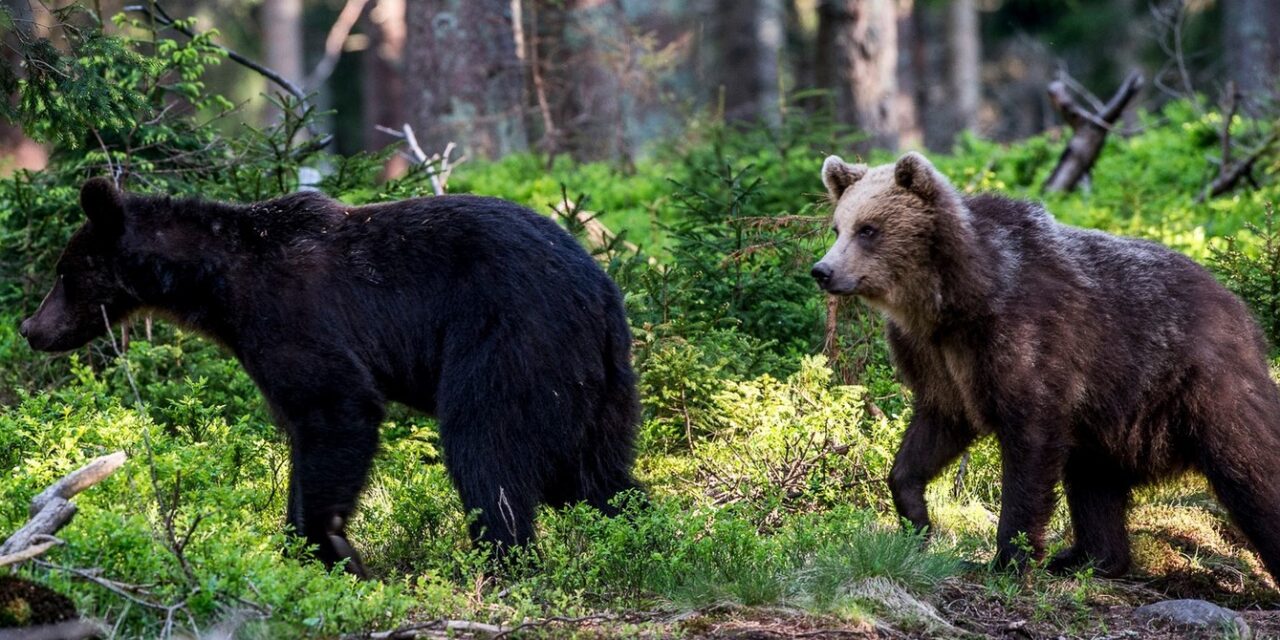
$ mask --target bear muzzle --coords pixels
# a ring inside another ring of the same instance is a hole
[[[33,316],[22,321],[18,329],[19,335],[27,340],[29,345],[33,350],[40,351],[56,351],[53,338],[51,332],[42,331],[37,321],[37,317]]]
[[[857,294],[859,285],[864,278],[859,277],[849,278],[838,275],[830,265],[820,261],[814,265],[810,273],[821,289],[830,294],[843,296]]]

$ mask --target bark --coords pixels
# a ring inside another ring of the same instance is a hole
[[[625,154],[625,129],[622,100],[625,90],[614,52],[623,51],[628,46],[625,39],[622,8],[614,3],[597,0],[534,0],[530,3],[533,40],[529,47],[529,64],[535,64],[535,93],[543,134],[540,147],[550,155],[566,151],[579,160],[600,160],[615,159]]]
[[[1223,35],[1229,76],[1245,97],[1245,102],[1242,106],[1246,113],[1257,115],[1254,105],[1277,92],[1277,77],[1280,72],[1280,19],[1275,0],[1222,0]]]
[[[369,45],[362,57],[362,103],[364,149],[374,151],[385,147],[389,138],[377,130],[378,125],[399,129],[406,121],[403,70],[403,58],[406,28],[405,21],[405,0],[378,0],[366,17],[363,31],[369,36]],[[384,170],[384,177],[400,176],[407,168],[407,161],[399,155],[392,155]]]
[[[950,83],[954,98],[954,125],[956,133],[966,130],[975,130],[978,125],[979,110],[981,106],[981,50],[979,17],[975,0],[951,0],[949,5],[948,40],[950,55]]]
[[[302,10],[302,0],[264,0],[261,12],[261,21],[264,45],[264,56],[263,65],[279,74],[294,85],[301,86],[305,76],[303,53]],[[267,120],[274,120],[279,113],[273,109],[268,109],[266,114]]]
[[[799,0],[786,0],[784,4],[785,56],[789,63],[789,87],[793,90],[812,89],[815,85],[813,63],[815,56],[813,44],[813,30],[806,22]]]
[[[527,149],[523,102],[524,69],[516,50],[511,0],[415,0],[407,3],[406,21],[405,82],[409,120],[427,152],[439,152],[450,142],[456,142],[465,156],[493,158]]]
[[[907,148],[917,148],[924,144],[924,136],[921,115],[924,107],[921,101],[921,83],[926,81],[924,77],[915,72],[920,64],[919,56],[923,54],[921,43],[922,34],[917,31],[917,22],[914,16],[918,4],[912,0],[898,0],[897,28],[898,32],[898,53],[897,70],[898,88],[894,107],[897,120],[899,144]]]
[[[48,152],[44,147],[27,137],[20,125],[0,119],[0,175],[5,175],[14,170],[22,169],[39,170],[47,164]],[[15,31],[19,30],[31,34],[34,16],[28,0],[1,0],[0,11],[5,11],[12,17]],[[15,42],[9,42],[0,43],[0,64],[8,65],[9,69],[17,71],[21,58]],[[0,99],[13,101],[16,105],[18,95],[6,96],[0,95]],[[16,40],[16,34],[12,39]]]
[[[716,0],[710,23],[714,63],[712,68],[719,81],[715,83],[716,98],[723,97],[723,115],[727,121],[758,121],[772,118],[777,115],[778,62],[782,38],[782,6],[775,0]]]
[[[862,153],[872,147],[897,149],[897,128],[892,109],[896,94],[897,50],[896,8],[893,0],[822,0],[819,6],[819,24],[816,67],[819,85],[831,89],[835,100],[835,115],[837,119],[860,129],[868,137],[857,149]]]
[[[946,16],[942,8],[931,2],[916,2],[910,17],[911,28],[909,42],[911,58],[908,71],[901,74],[911,88],[917,110],[918,123],[922,131],[924,145],[930,150],[944,152],[949,151],[954,137],[954,119],[951,115],[950,106],[951,97],[946,68],[948,54],[945,44]]]

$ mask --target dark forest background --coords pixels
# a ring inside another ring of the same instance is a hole
[[[1151,108],[1200,90],[1213,97],[1232,81],[1252,114],[1268,108],[1280,67],[1280,8],[1271,0],[650,0],[195,0],[160,4],[174,18],[195,18],[196,30],[218,29],[217,41],[279,73],[310,94],[325,115],[318,121],[340,153],[381,149],[394,140],[377,127],[399,128],[408,123],[429,153],[456,141],[459,154],[487,159],[525,150],[626,163],[647,152],[653,141],[677,137],[696,115],[722,116],[727,121],[779,123],[785,109],[830,109],[836,119],[864,132],[863,148],[948,150],[963,132],[1002,142],[1026,138],[1060,123],[1045,87],[1054,79],[1067,78],[1072,89],[1107,97],[1132,70],[1150,80],[1138,104]],[[281,90],[241,64],[223,64],[205,77],[211,92],[227,96],[261,121],[275,112],[261,95]],[[12,126],[0,131],[0,149],[22,157],[21,166],[38,166],[43,155]],[[31,14],[37,29],[57,22],[41,15],[51,5],[5,0],[6,6]],[[136,1],[97,0],[91,7],[107,18]]]

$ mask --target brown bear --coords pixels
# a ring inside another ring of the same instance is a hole
[[[1063,480],[1074,532],[1074,545],[1051,560],[1050,569],[1064,572],[1091,563],[1101,575],[1122,575],[1131,562],[1124,518],[1133,488],[1192,469],[1202,472],[1275,578],[1280,576],[1280,394],[1268,373],[1265,340],[1245,305],[1192,260],[1155,243],[1065,226],[1036,204],[990,195],[963,196],[921,154],[907,153],[894,164],[872,168],[828,157],[821,173],[834,205],[835,243],[811,273],[830,294],[859,296],[886,316],[889,345],[899,374],[914,394],[913,413],[889,477],[895,508],[915,528],[929,527],[924,491],[927,483],[982,434],[995,434],[1002,455],[1002,489],[996,564],[1020,566],[1043,553],[1044,532],[1056,504],[1055,484]],[[1024,533],[1032,551],[1015,542]]]

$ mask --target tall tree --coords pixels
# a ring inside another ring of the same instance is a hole
[[[1250,102],[1276,94],[1278,78],[1280,78],[1280,11],[1275,0],[1221,0],[1223,27],[1223,39],[1226,45],[1228,73],[1238,88]]]
[[[6,73],[17,73],[21,58],[17,32],[22,31],[28,39],[34,37],[36,31],[42,28],[36,19],[28,0],[0,0],[0,18],[8,17],[8,23],[12,31],[0,27],[0,64],[6,65],[6,69],[0,69],[0,78],[4,78]],[[44,147],[27,137],[20,124],[0,119],[0,176],[14,169],[39,169],[44,167],[48,159],[48,152]],[[17,101],[18,95],[7,96],[0,92],[0,100]]]
[[[766,119],[777,113],[779,52],[782,46],[784,17],[782,3],[777,0],[715,0],[710,22],[712,46],[712,67],[714,71],[716,99],[723,95],[724,117],[732,121],[752,121]]]
[[[523,106],[524,69],[517,51],[512,12],[513,0],[416,0],[407,3],[406,14],[405,89],[409,120],[428,154],[440,150],[450,142],[456,142],[462,152],[471,156],[494,157],[526,149],[528,145]]]
[[[924,74],[919,72],[923,65],[924,45],[922,34],[918,31],[914,15],[917,3],[912,0],[898,0],[897,31],[898,50],[897,93],[894,99],[894,109],[900,145],[909,148],[920,147],[924,141],[922,118],[923,103],[921,99],[922,84],[928,81]]]
[[[977,129],[981,103],[981,48],[979,16],[975,0],[951,0],[949,4],[948,43],[950,58],[949,80],[954,99],[954,127],[956,132]]]
[[[589,160],[615,159],[625,154],[625,126],[622,102],[624,98],[623,73],[616,68],[620,52],[626,52],[629,45],[625,31],[625,16],[621,3],[598,0],[534,0],[525,3],[530,29],[525,38],[526,60],[533,74],[532,100],[539,113],[538,121],[542,132],[539,148],[552,155],[566,151],[578,159]]]
[[[405,14],[405,0],[378,0],[365,17],[363,31],[369,36],[369,45],[362,56],[362,104],[364,149],[372,151],[382,148],[389,139],[377,130],[378,125],[397,128],[406,122],[404,103],[403,56],[406,33]],[[405,164],[402,156],[394,155],[385,170],[388,175],[397,175],[404,170]]]
[[[264,64],[295,84],[301,85],[305,76],[303,46],[302,0],[264,0],[261,12],[261,24],[264,46]],[[276,110],[268,109],[265,116],[270,120],[277,116]]]
[[[897,94],[897,8],[894,0],[823,0],[819,5],[819,20],[816,73],[819,85],[831,89],[835,99],[836,116],[842,121],[857,127],[868,136],[859,149],[864,152],[871,147],[896,149],[898,145],[897,127],[894,116],[893,102]]]

